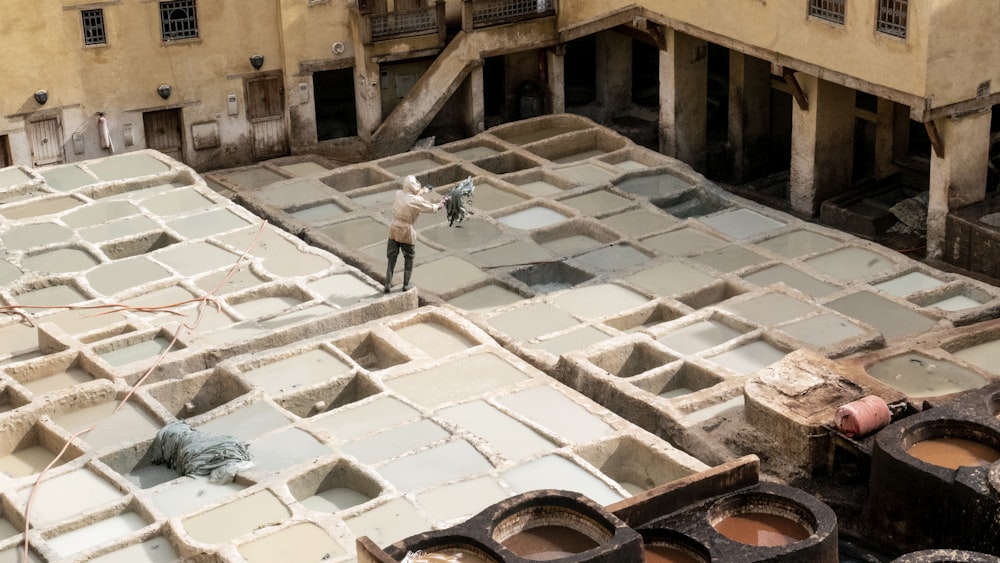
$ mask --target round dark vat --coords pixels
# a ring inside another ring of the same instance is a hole
[[[708,563],[712,560],[708,549],[702,544],[689,536],[673,530],[659,529],[648,529],[639,531],[643,539],[645,563]]]
[[[831,508],[814,497],[798,489],[769,483],[761,483],[753,488],[739,491],[720,497],[712,502],[706,513],[707,522],[714,534],[712,549],[713,558],[718,560],[829,563],[838,563],[838,540],[836,515]]]
[[[1000,551],[1000,531],[993,523],[1000,513],[996,483],[1000,483],[1000,476],[990,477],[997,472],[993,467],[1000,453],[1000,423],[991,417],[977,417],[968,412],[941,407],[927,410],[885,427],[876,437],[872,452],[869,494],[865,508],[865,520],[873,535],[887,543],[909,550],[924,550],[946,545],[957,549],[996,554]]]

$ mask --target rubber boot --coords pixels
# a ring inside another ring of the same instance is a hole
[[[410,284],[413,266],[413,260],[404,260],[404,266],[403,291],[407,291],[412,287]]]
[[[395,264],[393,260],[387,267],[385,282],[383,290],[387,295],[391,290]]]

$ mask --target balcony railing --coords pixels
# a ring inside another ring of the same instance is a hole
[[[362,11],[361,23],[363,27],[362,36],[366,44],[381,41],[413,36],[438,34],[441,44],[445,42],[446,38],[445,15],[445,0],[436,0],[435,4],[429,7],[410,10],[396,11],[385,13],[366,13]],[[367,7],[367,3],[359,2],[359,8]]]
[[[479,28],[487,27],[543,17],[556,15],[556,0],[464,0],[463,9],[463,30],[467,32]]]

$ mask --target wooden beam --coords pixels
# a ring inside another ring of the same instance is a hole
[[[791,90],[793,96],[801,110],[808,111],[809,107],[808,100],[800,85],[797,81],[794,70],[786,67],[785,66],[782,70],[784,80]]]
[[[944,144],[934,120],[929,120],[924,123],[931,144],[936,156],[943,159],[945,154],[944,149],[945,149]]]

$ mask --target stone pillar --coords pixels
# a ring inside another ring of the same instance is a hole
[[[603,111],[603,120],[610,120],[619,115],[631,104],[632,56],[632,47],[631,38],[625,35],[613,32],[602,32],[597,34],[596,41],[596,99]]]
[[[876,179],[886,178],[897,171],[898,167],[894,162],[894,157],[896,153],[895,142],[895,136],[897,128],[895,121],[897,119],[896,104],[888,99],[878,98],[877,103],[877,116],[875,142],[874,171]],[[902,118],[908,121],[908,117],[905,113]]]
[[[554,48],[546,50],[546,64],[548,76],[546,84],[547,91],[546,94],[550,104],[550,113],[556,114],[565,112],[565,46],[561,44]]]
[[[660,152],[683,161],[699,171],[704,171],[707,151],[707,42],[671,29],[665,32],[667,48],[660,51],[659,77],[660,81],[660,105],[659,126]]]
[[[353,43],[356,47],[354,61],[355,93],[358,133],[359,137],[366,142],[371,141],[372,135],[382,120],[379,74],[379,64],[371,61],[373,53],[370,45],[365,45],[359,31],[363,28],[359,13],[352,10],[352,35]]]
[[[770,157],[770,119],[771,71],[770,62],[734,51],[729,51],[728,136],[732,161],[733,183],[743,183],[758,176],[767,165]]]
[[[955,209],[985,200],[989,153],[991,111],[986,111],[953,118],[934,120],[943,148],[943,157],[932,150],[931,157],[927,230],[927,254],[928,258],[941,259],[945,241],[946,219],[949,209]]]
[[[793,210],[808,215],[815,215],[819,210],[821,202],[850,187],[852,173],[855,93],[852,89],[801,73],[796,73],[795,77],[807,100],[808,108],[803,110],[798,103],[793,104],[792,135],[792,155],[790,169],[790,203]]]
[[[464,82],[461,90],[464,94],[462,106],[462,113],[465,127],[468,132],[473,135],[483,132],[485,128],[485,110],[483,64],[478,64],[471,70],[469,76]]]

